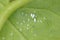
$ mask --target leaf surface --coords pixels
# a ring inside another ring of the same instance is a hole
[[[0,40],[60,40],[60,6],[59,8],[60,4],[59,6],[60,0],[32,0],[32,2],[24,6],[23,7],[16,10],[13,15],[10,16],[9,19],[8,19],[3,27],[3,28],[0,33],[1,37],[0,35]]]

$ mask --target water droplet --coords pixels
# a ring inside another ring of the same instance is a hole
[[[36,15],[31,13],[31,17],[34,18],[35,16]]]
[[[2,40],[5,40],[5,37],[2,37]]]
[[[34,22],[36,22],[36,18],[34,18]]]

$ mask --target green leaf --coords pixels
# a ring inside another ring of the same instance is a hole
[[[5,6],[2,12],[0,12],[0,31],[2,27],[5,22],[8,18],[15,10],[24,5],[28,3],[30,1],[26,0],[16,0],[18,1],[14,0],[16,1],[11,2],[9,5]],[[3,11],[4,11],[4,12],[3,13]]]
[[[9,4],[9,0],[0,0],[0,3],[5,6]]]
[[[14,8],[14,10],[12,9],[10,10],[14,11],[16,12],[12,12],[14,13],[8,18],[10,19],[6,18],[9,20],[5,20],[5,24],[4,24],[2,29],[0,33],[0,40],[60,40],[60,7],[59,3],[60,5],[60,0],[31,0],[33,1],[24,6],[20,8],[15,10]],[[11,13],[13,13],[7,10],[8,14],[9,12]],[[9,7],[10,7],[10,6],[9,5]],[[7,8],[6,7],[6,9],[7,9]],[[6,14],[6,16],[7,16],[7,15]],[[8,15],[8,16],[9,16],[10,15]],[[2,17],[3,17],[3,16],[2,15]]]
[[[27,8],[23,9],[25,8],[21,9],[20,8],[18,12],[18,9],[15,13],[15,14],[12,15],[9,19],[12,24],[16,26],[14,27],[18,29],[18,31],[20,31],[30,40],[59,40],[60,38],[60,30],[59,32],[60,28],[60,23],[59,25],[60,21],[59,23],[60,19],[60,16],[56,15],[55,13],[45,9],[39,9]],[[18,13],[18,14],[17,15],[17,13]],[[34,15],[35,15],[35,16],[34,17]],[[58,21],[57,22],[57,20],[58,20]]]
[[[60,15],[60,0],[33,0],[30,4],[25,7],[32,8],[44,9],[47,9],[54,12],[55,14]]]
[[[8,5],[9,4],[9,0],[0,0],[0,13],[4,8],[4,7]]]
[[[16,29],[15,27],[14,29],[14,25],[13,25],[8,21],[7,20],[6,24],[5,24],[3,29],[0,33],[0,40],[19,40],[17,39],[22,40],[26,40],[22,34],[21,36],[21,33],[17,30]],[[8,29],[9,29],[9,30],[8,31]]]

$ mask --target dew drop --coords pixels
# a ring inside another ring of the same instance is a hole
[[[36,18],[34,18],[34,22],[36,22]]]
[[[31,13],[31,17],[34,18],[35,16],[36,15]]]

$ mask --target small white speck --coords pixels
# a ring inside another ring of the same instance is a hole
[[[2,37],[2,40],[5,40],[5,37]]]
[[[31,17],[34,18],[35,16],[36,15],[31,13]]]
[[[36,22],[36,18],[34,18],[34,22]]]
[[[22,31],[21,27],[19,30],[20,31]]]
[[[39,21],[42,23],[42,20]]]
[[[11,32],[10,35],[13,36],[13,32]]]

